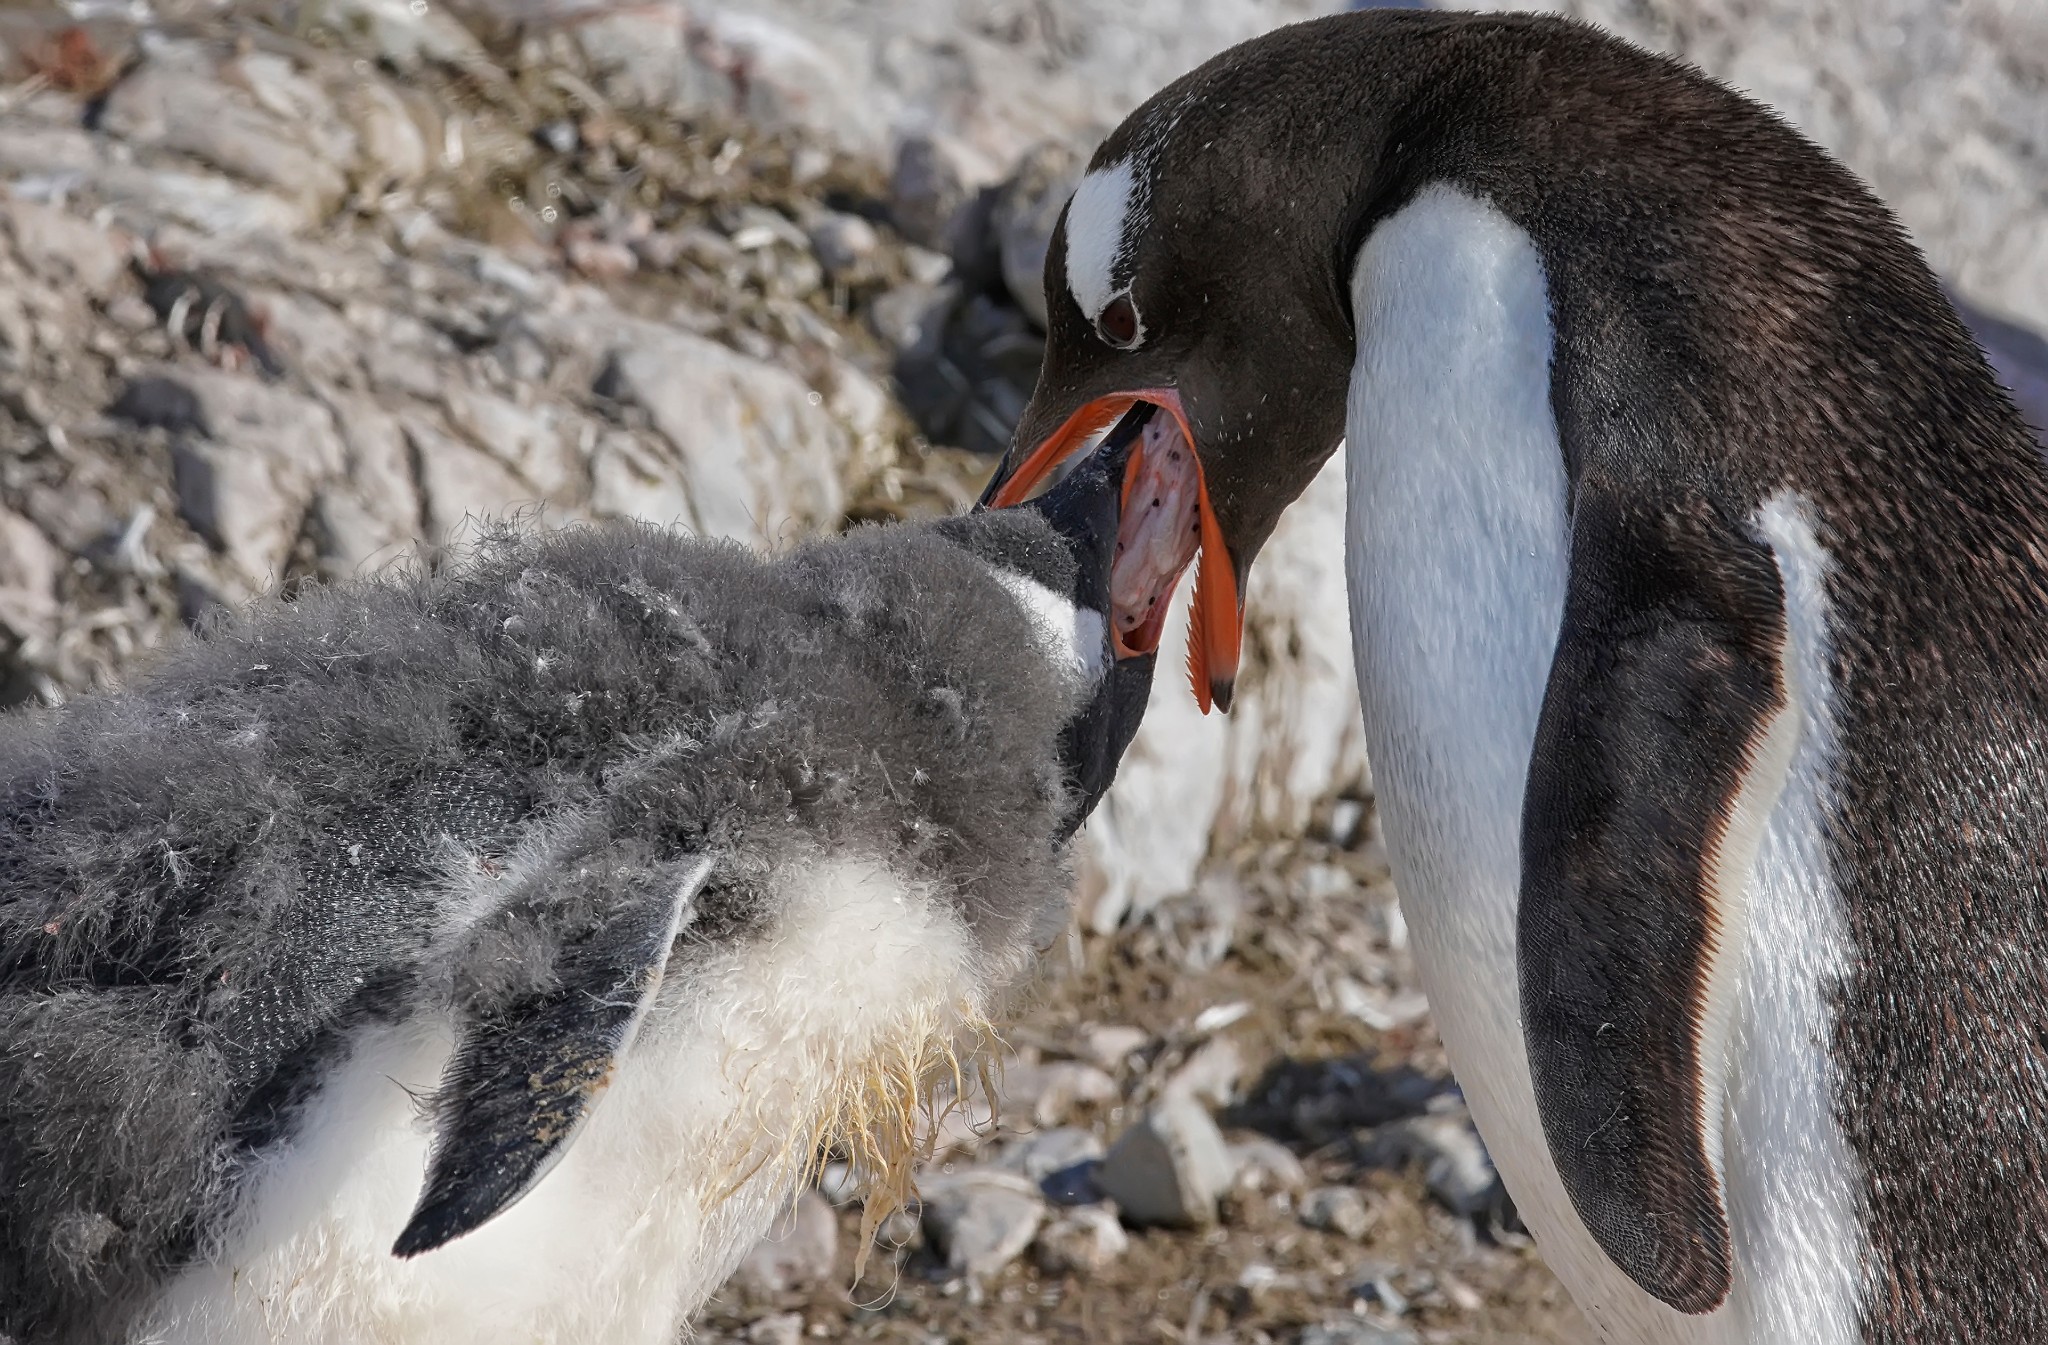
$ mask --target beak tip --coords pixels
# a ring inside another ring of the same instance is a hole
[[[1210,699],[1217,710],[1225,714],[1229,713],[1232,707],[1234,694],[1234,679],[1212,679],[1210,686]]]

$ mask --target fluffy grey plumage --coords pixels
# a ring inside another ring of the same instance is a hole
[[[766,561],[740,549],[627,527],[489,536],[457,572],[321,588],[229,620],[172,654],[134,687],[0,726],[0,1330],[30,1342],[118,1340],[175,1269],[215,1250],[254,1156],[291,1137],[318,1085],[364,1027],[432,1011],[461,1024],[491,1023],[562,986],[566,966],[703,855],[716,861],[685,922],[674,960],[741,941],[773,916],[772,874],[795,854],[875,851],[956,908],[977,947],[1009,955],[1050,931],[1063,914],[1061,733],[1083,695],[1038,648],[1032,620],[980,556],[1020,550],[1054,572],[1073,561],[1037,515],[1017,511],[928,527],[867,530]],[[476,875],[511,875],[487,910],[472,910]]]

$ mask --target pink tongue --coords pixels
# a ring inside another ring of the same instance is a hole
[[[1154,647],[1172,588],[1196,552],[1199,539],[1199,477],[1193,453],[1172,415],[1155,413],[1143,429],[1141,460],[1130,482],[1119,530],[1110,583],[1114,623],[1128,646],[1141,651]]]

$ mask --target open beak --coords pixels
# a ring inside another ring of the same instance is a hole
[[[1191,687],[1202,710],[1230,708],[1242,642],[1242,604],[1233,563],[1216,519],[1180,397],[1171,387],[1115,393],[1085,404],[1011,470],[999,469],[982,496],[983,507],[1008,507],[1024,501],[1060,465],[1120,417],[1127,418],[1116,432],[1135,436],[1160,410],[1169,415],[1182,451],[1166,450],[1172,460],[1146,461],[1145,441],[1162,442],[1153,434],[1133,445],[1123,480],[1124,510],[1119,532],[1118,570],[1127,574],[1144,567],[1161,570],[1157,520],[1148,523],[1146,510],[1129,508],[1134,490],[1159,484],[1171,496],[1176,473],[1191,477],[1196,517],[1192,528],[1174,528],[1168,545],[1181,545],[1163,562],[1163,590],[1145,592],[1143,611],[1112,612],[1112,638],[1119,659],[1151,655],[1157,648],[1168,602],[1194,548],[1175,542],[1179,537],[1199,543],[1188,656]],[[1139,574],[1139,590],[1157,589]]]

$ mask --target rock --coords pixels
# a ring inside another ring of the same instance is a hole
[[[969,182],[972,171],[968,157],[958,143],[934,132],[907,135],[898,143],[889,185],[891,218],[904,237],[930,248],[945,249],[952,217],[972,196]]]
[[[1096,1065],[1112,1073],[1120,1071],[1130,1063],[1131,1057],[1152,1042],[1151,1034],[1135,1026],[1091,1024],[1083,1028],[1079,1035],[1079,1053]]]
[[[181,513],[193,527],[235,562],[245,578],[261,586],[278,578],[318,484],[341,473],[344,457],[341,439],[328,408],[296,392],[251,378],[208,368],[180,368],[133,379],[114,404],[113,413],[174,431],[173,468]]]
[[[1034,1256],[1041,1268],[1051,1275],[1100,1271],[1125,1253],[1129,1245],[1129,1239],[1115,1214],[1103,1207],[1085,1207],[1067,1212],[1048,1223],[1038,1235],[1033,1246]]]
[[[779,367],[743,356],[704,338],[647,324],[628,343],[615,346],[596,387],[601,395],[646,409],[655,428],[676,451],[695,529],[704,536],[779,542],[837,522],[844,508],[839,473],[851,450],[846,433],[803,382]]]
[[[352,174],[359,188],[371,195],[415,184],[435,167],[437,150],[429,145],[420,123],[397,92],[379,80],[363,79],[344,93],[339,106],[356,133],[358,148]]]
[[[1079,1127],[1059,1127],[1023,1137],[1007,1147],[1000,1161],[1001,1166],[1018,1171],[1034,1182],[1040,1182],[1054,1174],[1081,1164],[1102,1159],[1105,1147],[1093,1132]]]
[[[1468,1218],[1496,1217],[1505,1204],[1505,1190],[1484,1146],[1468,1117],[1459,1112],[1415,1117],[1377,1128],[1362,1146],[1361,1160],[1371,1165],[1392,1167],[1420,1165],[1429,1190],[1452,1212]]]
[[[1005,1065],[1000,1083],[1005,1112],[1025,1111],[1040,1127],[1060,1127],[1078,1104],[1110,1102],[1119,1096],[1114,1078],[1094,1066],[1079,1061],[1057,1061],[1038,1064]]]
[[[317,20],[369,44],[382,59],[401,71],[415,71],[430,61],[473,70],[490,68],[474,36],[441,5],[421,3],[417,0],[319,0],[313,7]]]
[[[1041,331],[1047,327],[1047,313],[1043,279],[1047,250],[1054,227],[1081,178],[1087,155],[1070,145],[1053,141],[1035,147],[1027,153],[997,194],[990,222],[999,252],[1002,280],[1017,304]]]
[[[289,122],[251,104],[219,76],[205,78],[154,60],[120,82],[109,95],[99,124],[105,131],[139,145],[163,148],[187,154],[276,193],[314,215],[340,199],[346,185],[340,167],[320,152],[301,129],[306,122]]]
[[[389,527],[400,538],[421,536],[425,525],[419,491],[414,479],[411,448],[399,420],[367,397],[348,395],[336,397],[331,404],[343,436],[347,478],[352,493],[376,520]]]
[[[1306,1189],[1308,1178],[1305,1167],[1292,1150],[1270,1138],[1257,1136],[1229,1144],[1229,1152],[1235,1171],[1232,1188],[1253,1193],[1278,1192],[1298,1192]]]
[[[561,407],[545,400],[523,405],[496,394],[459,384],[450,387],[442,400],[452,428],[514,470],[542,497],[565,501],[580,493],[582,471],[565,429]]]
[[[1044,1217],[1045,1205],[1033,1182],[1016,1173],[980,1166],[957,1174],[925,1177],[920,1183],[925,1227],[953,1272],[977,1280],[986,1280],[1017,1258],[1031,1243]]]
[[[838,1220],[830,1203],[815,1190],[801,1193],[771,1231],[745,1255],[733,1276],[735,1286],[758,1295],[774,1295],[820,1283],[833,1275],[838,1249]]]
[[[868,309],[867,319],[870,329],[891,348],[900,354],[936,351],[938,339],[957,296],[955,291],[943,285],[912,282],[896,286],[875,299]]]
[[[309,530],[324,577],[335,582],[374,572],[383,563],[398,559],[412,538],[412,529],[395,525],[366,506],[355,493],[342,487],[320,491],[314,498],[308,518]]]
[[[1356,1317],[1337,1318],[1306,1328],[1298,1338],[1298,1345],[1419,1345],[1419,1337],[1405,1328],[1380,1324]]]
[[[1245,1102],[1234,1112],[1232,1121],[1274,1136],[1296,1140],[1306,1146],[1320,1146],[1349,1136],[1354,1132],[1421,1115],[1454,1093],[1451,1081],[1404,1066],[1381,1069],[1368,1057],[1354,1056],[1312,1061],[1280,1060],[1249,1090]]]
[[[534,490],[492,457],[456,439],[418,417],[406,417],[402,424],[419,467],[427,540],[436,545],[447,544],[479,522],[504,520],[538,503]]]
[[[181,515],[207,541],[230,557],[248,580],[264,587],[276,581],[303,519],[304,499],[295,499],[280,483],[261,453],[240,447],[226,447],[195,439],[178,439],[172,446],[173,477]]]
[[[1228,1188],[1233,1172],[1228,1146],[1208,1113],[1189,1098],[1169,1098],[1154,1106],[1112,1146],[1095,1179],[1105,1194],[1117,1202],[1127,1222],[1193,1227],[1215,1222],[1218,1199]]]
[[[0,198],[0,217],[12,239],[16,251],[31,270],[50,281],[95,297],[107,294],[126,272],[129,252],[123,242],[108,230],[57,209],[25,200]]]
[[[1097,1180],[1102,1165],[1099,1159],[1088,1159],[1050,1172],[1039,1181],[1040,1192],[1051,1205],[1064,1208],[1102,1204],[1107,1199]]]
[[[1392,991],[1367,986],[1350,977],[1338,977],[1331,982],[1331,991],[1339,1010],[1381,1032],[1420,1021],[1427,1016],[1429,1006],[1426,996],[1418,989],[1407,987]]]
[[[123,164],[108,167],[93,179],[100,192],[114,205],[117,214],[141,230],[168,220],[183,224],[215,240],[231,240],[253,235],[290,233],[308,226],[314,215],[304,204],[213,175],[168,168],[146,168]]]
[[[799,1345],[804,1338],[805,1320],[801,1313],[785,1313],[766,1316],[748,1325],[746,1335],[747,1345]]]
[[[1215,1038],[1203,1044],[1173,1074],[1162,1087],[1160,1096],[1185,1096],[1212,1109],[1219,1109],[1234,1103],[1246,1069],[1243,1051],[1235,1042],[1225,1038]]]
[[[1362,1240],[1375,1222],[1374,1216],[1360,1192],[1350,1187],[1332,1186],[1317,1188],[1304,1194],[1298,1209],[1298,1217],[1301,1223],[1311,1228],[1333,1232],[1354,1240]]]
[[[12,511],[0,508],[0,623],[19,641],[45,641],[55,634],[58,611],[56,583],[64,558],[33,523]]]
[[[696,516],[678,464],[624,432],[609,432],[601,437],[593,453],[590,506],[599,517],[635,517],[665,527],[693,527]]]
[[[843,284],[859,284],[871,279],[875,273],[875,262],[881,250],[881,238],[871,224],[858,216],[829,211],[822,214],[809,230],[810,247],[833,280]]]

